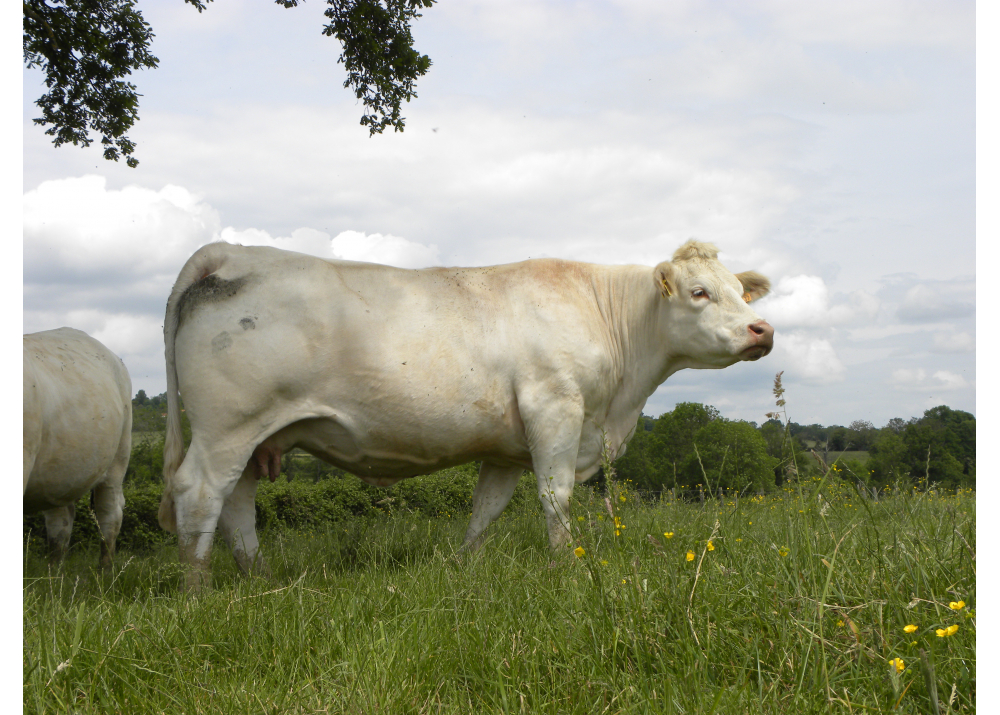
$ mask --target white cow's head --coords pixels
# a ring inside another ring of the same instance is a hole
[[[749,303],[767,294],[770,287],[768,279],[752,270],[735,275],[717,261],[718,249],[713,245],[690,240],[678,249],[671,260],[662,262],[654,268],[653,277],[664,307],[662,324],[671,355],[689,358],[689,368],[722,368],[741,360],[756,360],[768,354],[773,346],[773,328],[750,308]]]

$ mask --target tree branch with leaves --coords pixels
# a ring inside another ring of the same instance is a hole
[[[44,127],[56,147],[69,143],[85,147],[93,144],[92,132],[100,137],[105,159],[116,161],[123,156],[130,168],[139,164],[133,153],[136,144],[126,135],[138,119],[139,94],[135,85],[126,80],[133,71],[157,67],[159,60],[149,52],[154,35],[132,0],[23,0],[23,55],[26,68],[39,68],[45,75],[46,93],[36,101],[43,114],[33,122]],[[360,123],[368,127],[370,137],[390,126],[397,132],[406,128],[400,104],[417,96],[414,82],[428,71],[432,60],[414,49],[411,25],[422,9],[431,7],[436,0],[326,0],[324,35],[337,37],[344,49],[337,62],[344,65],[348,75],[343,87],[352,89],[365,108]],[[185,0],[201,13],[212,0]],[[296,7],[299,0],[274,0],[284,8]]]

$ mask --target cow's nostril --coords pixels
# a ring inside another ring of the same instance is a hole
[[[759,324],[752,324],[748,327],[751,331],[758,335],[763,335],[765,331],[763,325]]]

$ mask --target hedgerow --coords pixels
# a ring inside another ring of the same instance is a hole
[[[469,464],[447,469],[428,475],[404,480],[389,488],[374,487],[351,475],[311,481],[303,479],[264,481],[259,485],[256,501],[256,519],[258,530],[314,529],[356,518],[377,518],[382,515],[408,513],[430,518],[467,518],[471,512],[472,495],[477,479],[477,465]],[[119,549],[141,552],[166,544],[176,543],[176,537],[160,528],[157,517],[163,484],[140,480],[127,480],[124,488],[125,504],[122,527],[116,543]],[[101,539],[88,495],[77,502],[71,545],[75,549],[97,546]],[[24,516],[23,537],[31,549],[44,550],[45,535],[44,520],[41,514]],[[534,476],[527,474],[520,482],[510,503],[516,507],[537,501]]]

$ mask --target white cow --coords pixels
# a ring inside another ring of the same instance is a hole
[[[75,512],[75,502],[93,489],[93,505],[102,536],[101,567],[110,566],[122,520],[124,502],[122,483],[130,456],[132,413],[130,377],[122,361],[102,344],[79,330],[64,327],[23,336],[24,364],[23,406],[23,500],[25,513],[43,512],[49,544],[56,559],[64,556],[69,544]]]
[[[379,487],[473,460],[482,462],[465,546],[477,546],[485,528],[502,513],[525,467],[535,471],[553,550],[570,544],[568,509],[573,485],[597,473],[606,439],[611,454],[621,454],[647,398],[669,376],[682,368],[719,368],[766,355],[773,345],[773,329],[746,304],[768,291],[769,281],[753,271],[734,275],[719,263],[714,245],[690,241],[659,266],[606,266],[547,259],[491,267],[407,270],[365,263],[322,259],[277,249],[213,243],[197,251],[182,269],[168,301],[165,320],[168,415],[160,525],[179,535],[181,561],[190,567],[186,585],[196,589],[207,581],[210,549],[217,524],[244,572],[255,566],[259,546],[254,526],[254,497],[260,476],[277,477],[280,454],[296,446]],[[190,420],[193,440],[185,457],[181,440],[178,389]]]

